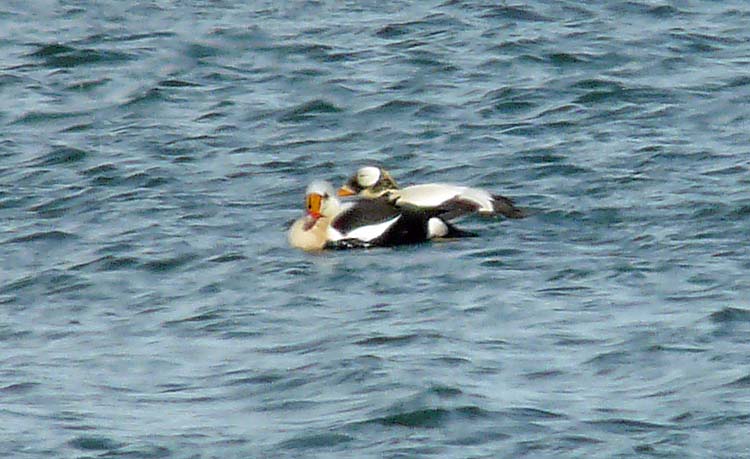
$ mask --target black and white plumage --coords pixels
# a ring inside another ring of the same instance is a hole
[[[399,207],[385,200],[359,199],[342,203],[336,196],[333,188],[328,182],[316,181],[309,186],[306,193],[306,215],[295,222],[289,230],[289,241],[292,246],[308,250],[353,248],[360,247],[393,246],[419,243],[438,238],[447,238],[473,236],[473,234],[460,230],[439,217],[443,210],[436,209],[426,209],[410,206]]]
[[[483,215],[502,215],[509,218],[521,218],[525,216],[524,212],[516,206],[510,198],[492,193],[482,189],[443,183],[434,183],[415,185],[400,188],[388,172],[381,168],[372,166],[368,166],[359,169],[339,190],[339,196],[357,195],[367,198],[383,198],[400,207],[408,205],[426,209],[443,209],[442,218],[449,219],[469,213],[477,213]]]

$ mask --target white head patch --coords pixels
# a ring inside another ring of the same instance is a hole
[[[368,188],[373,186],[380,180],[381,174],[379,167],[369,166],[360,168],[357,172],[357,180],[358,184],[364,188]]]

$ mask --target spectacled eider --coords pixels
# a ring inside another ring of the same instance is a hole
[[[338,191],[339,196],[345,196],[356,195],[370,199],[383,197],[398,206],[410,205],[426,209],[443,208],[444,212],[440,214],[442,218],[448,219],[469,213],[478,213],[482,215],[502,215],[509,218],[521,218],[525,216],[525,212],[518,208],[510,198],[490,193],[482,189],[452,184],[434,183],[408,186],[404,188],[400,188],[388,172],[381,168],[372,166],[367,166],[359,169]]]

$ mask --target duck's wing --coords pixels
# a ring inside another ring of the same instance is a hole
[[[362,199],[354,202],[348,207],[341,211],[334,219],[330,227],[329,240],[357,239],[368,241],[375,239],[386,233],[391,226],[396,223],[401,216],[401,209],[381,199]]]
[[[430,183],[432,184],[413,185],[392,193],[395,202],[400,205],[409,204],[426,208],[443,208],[442,218],[451,219],[475,212],[486,215],[500,214],[510,218],[521,218],[526,215],[521,209],[517,208],[511,199],[500,195],[494,195],[482,189],[443,183]]]

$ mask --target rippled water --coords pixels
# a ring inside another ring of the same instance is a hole
[[[613,457],[736,458],[750,455],[750,323],[748,154],[750,150],[750,7],[745,1],[517,2],[275,2],[197,1],[147,2],[9,1],[0,5],[0,409],[0,453],[13,458],[62,457],[204,458],[265,457],[378,458]],[[533,215],[520,221],[467,218],[459,226],[481,233],[479,238],[393,249],[309,254],[287,248],[284,227],[301,212],[304,186],[317,177],[340,183],[360,165],[382,163],[402,183],[446,181],[478,186],[512,197]]]

